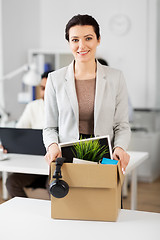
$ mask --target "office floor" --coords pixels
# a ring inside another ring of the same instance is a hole
[[[160,213],[160,176],[158,179],[151,183],[138,182],[138,188],[137,199],[138,197],[137,206],[137,210],[143,211],[154,212]],[[125,209],[129,209],[130,205],[130,190],[129,190],[127,198],[124,198],[123,201],[123,206]]]
[[[145,183],[139,182],[138,185],[138,195],[137,210],[151,212],[156,212],[160,213],[160,178],[157,179],[157,180],[152,183]],[[123,199],[123,208],[125,209],[129,209],[130,207],[130,188],[128,191],[128,195],[127,197]],[[4,200],[2,198],[2,181],[0,178],[0,203],[4,202]]]

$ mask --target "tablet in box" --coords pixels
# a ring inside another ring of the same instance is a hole
[[[94,141],[95,140],[99,140],[100,145],[103,146],[108,146],[108,153],[106,153],[103,157],[112,159],[112,151],[111,144],[110,140],[109,135],[105,135],[107,136],[102,136],[91,138],[89,138],[81,140],[71,142],[61,143],[59,145],[61,149],[62,155],[62,156],[66,158],[66,162],[73,162],[73,158],[75,157],[72,150],[73,150],[73,146],[77,143],[81,141],[82,142],[84,142],[92,140]]]

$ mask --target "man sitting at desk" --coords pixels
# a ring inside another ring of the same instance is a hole
[[[43,129],[44,119],[44,95],[46,83],[48,75],[49,72],[46,72],[41,75],[40,92],[40,96],[41,98],[28,103],[24,111],[17,124],[16,125],[17,128],[26,128],[39,129]],[[11,197],[27,197],[27,196],[24,190],[24,187],[32,187],[34,188],[41,187],[45,188],[47,186],[48,178],[47,176],[32,174],[13,173],[7,177],[6,186],[9,193]]]

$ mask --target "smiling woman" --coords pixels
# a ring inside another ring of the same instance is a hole
[[[107,66],[102,66],[95,58],[97,48],[100,43],[100,32],[99,25],[95,19],[92,16],[79,14],[70,19],[66,26],[65,33],[66,40],[67,40],[74,57],[74,61],[68,66],[49,74],[46,87],[45,96],[45,127],[43,133],[44,142],[47,150],[46,159],[49,164],[57,158],[61,156],[61,152],[58,146],[58,143],[78,140],[80,136],[85,137],[110,135],[112,142],[114,160],[120,160],[122,169],[124,171],[129,161],[129,156],[126,152],[130,137],[130,129],[128,121],[128,99],[125,81],[121,71],[113,69]]]
[[[77,62],[83,62],[88,63],[94,59],[95,59],[95,55],[97,47],[100,43],[100,37],[98,40],[93,28],[92,26],[84,25],[86,26],[75,26],[69,29],[69,44],[73,54],[76,61]]]

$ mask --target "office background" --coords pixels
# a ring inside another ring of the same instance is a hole
[[[160,99],[159,95],[160,89],[160,6],[160,0],[101,0],[97,1],[89,0],[73,1],[75,0],[0,0],[0,78],[25,64],[29,62],[29,51],[33,55],[39,52],[40,60],[44,52],[51,52],[70,53],[69,47],[64,37],[64,29],[67,22],[72,16],[79,13],[83,14],[87,13],[94,16],[100,24],[102,37],[100,45],[97,52],[97,56],[106,59],[110,66],[121,69],[124,73],[126,80],[131,101],[134,109],[135,109],[133,119],[131,123],[132,131],[132,137],[130,146],[130,150],[139,151],[145,151],[149,152],[149,159],[138,168],[138,210],[153,211],[160,212],[159,198],[160,194],[160,162],[159,158],[160,154]],[[21,73],[13,78],[4,81],[0,81],[0,106],[9,114],[9,121],[16,121],[23,111],[26,104],[18,100],[18,94],[29,89],[21,83],[23,74]],[[129,207],[130,192],[128,192],[128,198],[124,199],[124,203],[125,209]],[[0,196],[2,196],[2,190],[0,186]],[[0,197],[0,202],[4,201]]]
[[[122,69],[125,75],[131,100],[134,108],[160,108],[160,103],[159,96],[160,84],[158,80],[160,75],[160,71],[158,67],[160,63],[160,45],[159,41],[160,29],[160,0],[110,0],[88,1],[82,0],[78,2],[71,0],[66,1],[62,0],[58,1],[48,0],[22,0],[15,0],[11,1],[7,0],[0,0],[0,7],[1,15],[0,20],[0,32],[2,33],[0,39],[0,74],[1,76],[19,67],[28,61],[27,57],[29,49],[43,49],[52,50],[69,51],[68,45],[64,38],[64,29],[67,22],[74,14],[83,13],[87,13],[93,15],[100,24],[102,37],[101,44],[97,52],[97,56],[102,57],[108,61],[111,66]],[[21,89],[21,75],[11,80],[0,84],[0,100],[10,114],[10,118],[14,119],[18,117],[22,111],[23,106],[17,102],[17,94]],[[4,94],[5,102],[3,102],[3,96]],[[3,94],[3,87],[6,93]],[[10,93],[10,98],[7,97]]]
[[[33,53],[40,50],[52,52],[70,53],[69,47],[64,37],[64,33],[65,25],[72,16],[79,13],[84,14],[86,13],[94,16],[100,24],[101,32],[101,42],[97,52],[97,57],[103,58],[107,60],[110,66],[121,69],[124,73],[128,88],[130,99],[134,109],[135,109],[133,122],[131,124],[134,131],[132,135],[132,140],[130,150],[149,151],[151,159],[146,165],[141,167],[140,172],[141,179],[148,181],[152,181],[160,175],[160,163],[159,159],[160,151],[159,147],[160,141],[160,99],[159,95],[160,89],[160,22],[160,0],[98,0],[100,1],[84,0],[79,1],[69,0],[11,0],[0,0],[0,77],[18,68],[29,61],[28,55],[30,50],[35,49]],[[16,121],[21,114],[26,104],[19,101],[17,95],[27,87],[22,84],[22,73],[13,78],[5,81],[0,81],[0,104],[9,115],[9,121]]]

